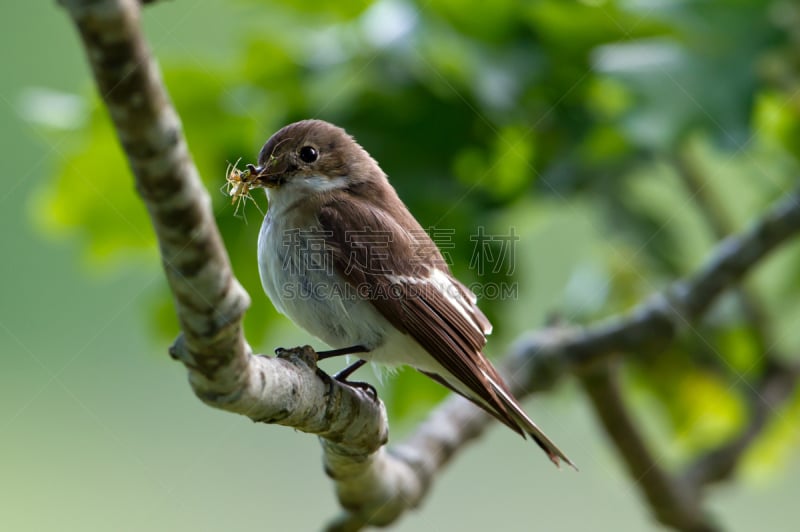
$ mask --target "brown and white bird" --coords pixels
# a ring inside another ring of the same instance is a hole
[[[258,167],[249,166],[253,179],[251,186],[266,188],[269,205],[258,239],[258,262],[263,288],[277,309],[292,321],[333,348],[327,355],[358,354],[360,360],[336,376],[342,380],[368,360],[392,366],[409,365],[472,401],[522,436],[530,435],[558,466],[560,460],[573,464],[524,412],[499,374],[481,352],[493,326],[476,305],[476,296],[452,275],[440,251],[405,206],[375,160],[343,129],[321,120],[305,120],[283,127],[268,140],[259,154]]]

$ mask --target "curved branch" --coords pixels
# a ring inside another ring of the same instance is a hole
[[[140,2],[133,0],[61,0],[80,33],[101,97],[106,104],[156,232],[163,263],[183,333],[170,352],[187,367],[191,384],[198,397],[209,405],[248,416],[255,421],[283,424],[322,436],[327,471],[335,480],[343,506],[370,506],[354,501],[353,491],[367,487],[382,501],[370,509],[374,512],[387,498],[412,498],[416,484],[397,480],[412,479],[407,465],[379,449],[387,440],[388,426],[383,404],[361,391],[332,380],[316,370],[316,355],[309,347],[281,353],[277,359],[252,355],[242,333],[241,321],[250,299],[234,276],[213,217],[210,200],[189,153],[178,116],[170,103],[156,64],[144,40],[140,26]],[[375,513],[377,519],[393,519],[386,510]]]
[[[688,144],[678,150],[672,161],[676,173],[711,233],[718,240],[729,236],[733,231],[734,226],[718,197],[713,193],[712,188],[703,175],[699,160]],[[756,337],[760,349],[766,351],[774,342],[770,341],[770,337],[767,316],[763,303],[754,291],[750,290],[747,286],[740,286],[737,290],[738,301],[742,312],[750,325]]]
[[[682,482],[693,487],[698,494],[705,486],[724,481],[732,476],[741,458],[760,434],[764,431],[773,415],[792,395],[796,389],[800,375],[800,367],[788,366],[781,362],[774,361],[770,363],[754,389],[748,390],[748,402],[750,410],[750,420],[738,436],[701,456],[687,466],[682,475]]]
[[[591,327],[560,330],[529,338],[516,356],[525,359],[553,359],[546,374],[552,374],[542,385],[550,385],[568,369],[580,370],[620,352],[633,353],[642,356],[660,352],[674,339],[677,333],[697,323],[724,290],[735,285],[768,254],[800,232],[800,190],[796,190],[781,200],[741,234],[729,237],[719,242],[704,265],[695,273],[684,279],[676,281],[663,292],[652,297],[628,313]],[[523,360],[523,367],[528,367],[527,374],[540,371],[538,365]],[[520,386],[528,390],[532,390],[531,386]]]
[[[148,209],[158,240],[165,272],[174,297],[177,312],[194,368],[198,374],[211,379],[221,367],[232,364],[245,365],[246,348],[240,327],[241,319],[249,304],[249,297],[234,277],[213,217],[210,199],[201,182],[185,141],[180,121],[167,95],[157,67],[141,34],[138,2],[131,0],[60,0],[70,13],[81,36],[100,94],[106,105],[136,181],[136,188]]]
[[[658,521],[666,525],[685,532],[712,532],[718,529],[704,513],[701,507],[701,501],[695,497],[694,490],[688,485],[674,479],[655,459],[639,430],[636,422],[625,404],[619,379],[618,367],[614,367],[613,362],[600,365],[582,376],[582,383],[589,397],[595,413],[608,436],[613,442],[632,479],[640,486]]]

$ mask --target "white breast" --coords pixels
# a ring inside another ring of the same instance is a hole
[[[270,212],[265,218],[259,235],[258,246],[259,272],[264,290],[278,311],[290,318],[294,323],[334,348],[362,345],[371,349],[383,344],[389,324],[368,301],[358,298],[355,290],[336,274],[323,246],[323,235],[318,227],[312,226],[302,228],[288,227],[282,223],[286,216],[273,217],[271,206]]]

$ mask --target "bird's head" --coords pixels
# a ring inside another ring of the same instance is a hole
[[[248,166],[249,171],[256,177],[250,186],[267,188],[269,197],[288,196],[300,198],[331,191],[345,189],[361,181],[384,176],[377,164],[357,142],[341,128],[321,120],[304,120],[283,127],[268,140],[259,153],[258,166]]]

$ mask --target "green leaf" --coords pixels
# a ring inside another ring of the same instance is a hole
[[[497,132],[489,155],[475,147],[463,149],[454,160],[454,173],[463,183],[472,188],[477,188],[486,193],[495,201],[507,201],[518,195],[536,176],[536,171],[534,166],[536,153],[535,138],[531,130],[520,125],[507,125]]]
[[[765,142],[779,146],[791,153],[796,157],[800,157],[800,116],[795,105],[792,105],[785,95],[774,91],[769,91],[758,95],[753,113],[754,126],[760,139]]]
[[[796,451],[800,441],[800,435],[797,429],[800,418],[800,389],[795,389],[793,396],[788,400],[787,404],[773,412],[767,427],[752,447],[747,451],[742,464],[742,469],[746,476],[763,481],[774,476],[778,472],[783,471],[785,465]]]

